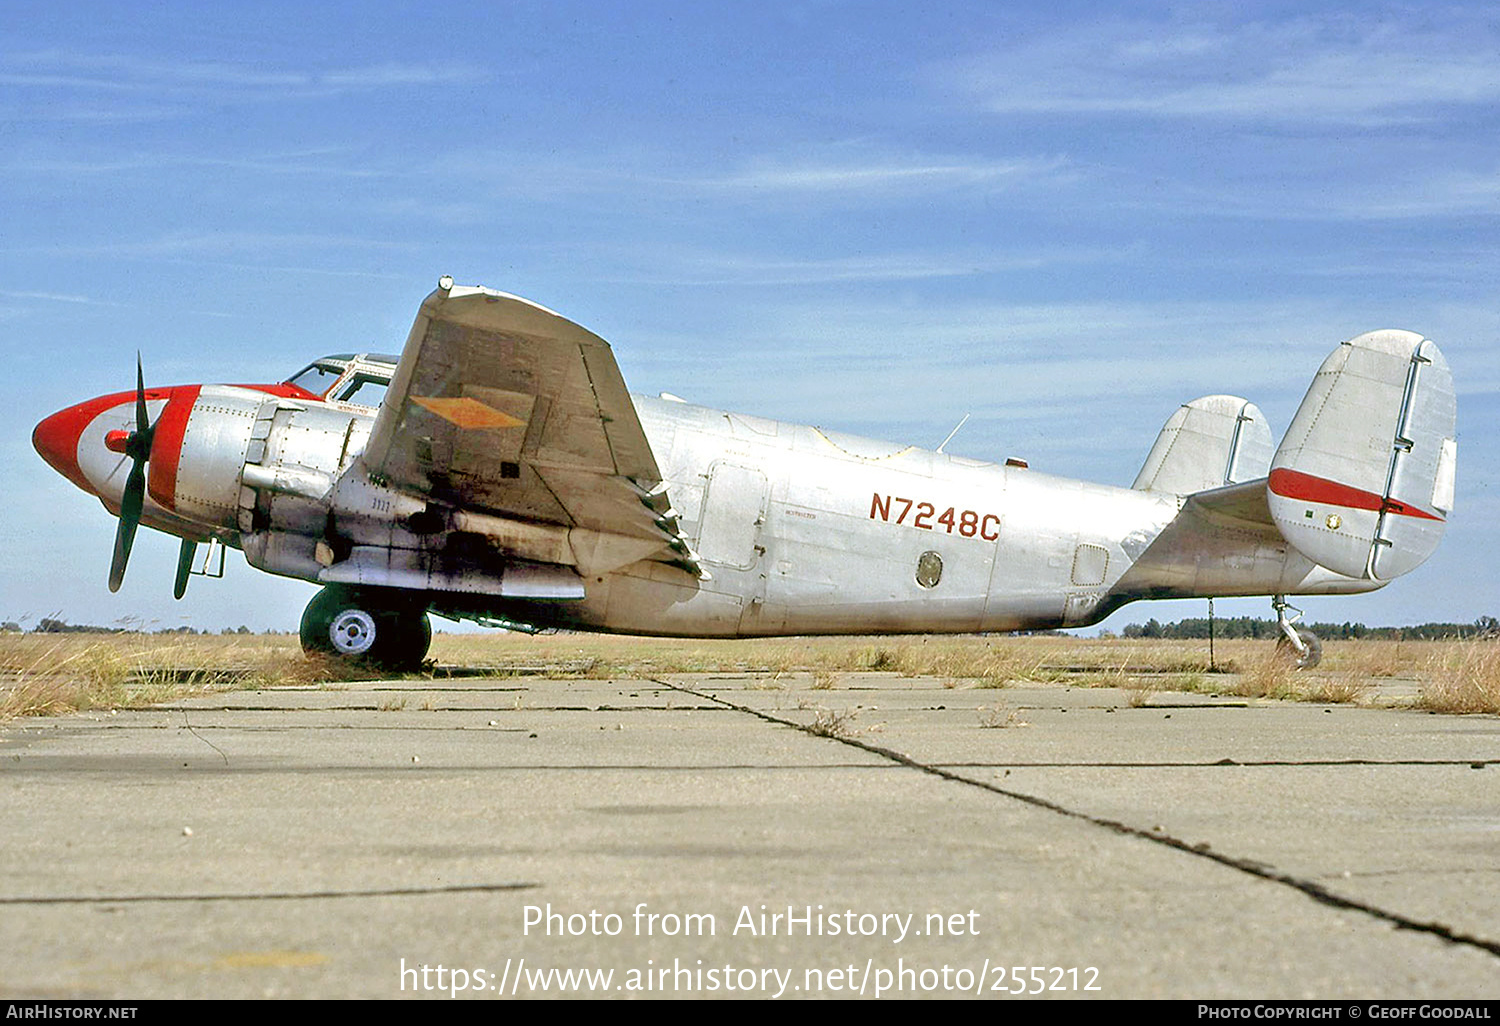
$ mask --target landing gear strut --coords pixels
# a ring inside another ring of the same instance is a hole
[[[1272,605],[1277,614],[1278,626],[1282,634],[1277,643],[1277,651],[1295,660],[1296,669],[1309,669],[1317,666],[1321,660],[1322,642],[1309,628],[1293,626],[1302,617],[1302,611],[1289,605],[1283,595],[1275,595],[1272,599]],[[1289,617],[1288,610],[1296,615]]]
[[[430,645],[431,625],[425,610],[419,605],[384,598],[377,592],[362,592],[335,586],[326,586],[316,595],[304,611],[300,626],[300,638],[304,652],[328,655],[388,670],[399,671],[419,669]]]

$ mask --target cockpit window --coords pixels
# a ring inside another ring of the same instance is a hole
[[[345,371],[345,367],[319,360],[286,380],[291,384],[299,387],[315,395],[323,396]]]
[[[339,401],[375,408],[379,406],[388,387],[389,379],[365,373],[357,373],[341,390]]]

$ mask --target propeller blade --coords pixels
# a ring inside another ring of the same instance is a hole
[[[174,598],[179,600],[184,596],[190,575],[197,546],[196,542],[189,539],[182,539],[174,587]]]
[[[145,487],[144,461],[136,460],[133,464],[122,496],[121,507],[109,580],[110,592],[117,592],[121,585],[143,507]]]
[[[138,374],[136,404],[136,428],[137,432],[144,434],[150,431],[151,427],[149,416],[146,404],[142,361],[138,350],[137,368]]]

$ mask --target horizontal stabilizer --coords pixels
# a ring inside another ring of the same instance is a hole
[[[1342,344],[1323,363],[1273,459],[1268,482],[1268,506],[1280,532],[1302,555],[1342,575],[1385,582],[1417,567],[1437,546],[1454,503],[1456,405],[1451,371],[1434,343],[1413,332],[1389,330],[1367,333]]]
[[[1271,432],[1266,418],[1254,404],[1236,396],[1214,395],[1193,400],[1179,408],[1164,425],[1132,487],[1138,490],[1158,491],[1184,495],[1264,477],[1268,469],[1272,452]]]

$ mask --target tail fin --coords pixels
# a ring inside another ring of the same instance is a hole
[[[1415,568],[1435,550],[1454,504],[1456,405],[1451,372],[1436,344],[1412,332],[1390,330],[1367,333],[1344,343],[1324,361],[1272,461],[1267,495],[1270,512],[1281,533],[1302,555],[1338,573],[1360,579],[1388,581]]]
[[[1271,432],[1265,417],[1253,403],[1235,396],[1212,395],[1190,401],[1174,412],[1160,432],[1132,487],[1138,490],[1162,491],[1183,495],[1251,480],[1266,475],[1271,455]]]

